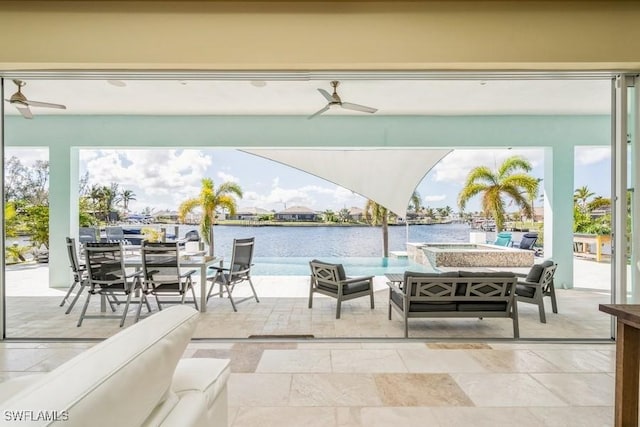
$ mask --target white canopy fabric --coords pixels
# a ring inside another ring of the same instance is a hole
[[[405,217],[410,198],[417,186],[428,172],[444,157],[453,150],[443,149],[369,149],[365,148],[351,149],[249,149],[243,151],[296,168],[337,184],[376,202],[401,217]]]

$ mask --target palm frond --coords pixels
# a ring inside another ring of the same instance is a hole
[[[193,211],[196,207],[200,206],[200,199],[196,198],[192,198],[185,201],[181,203],[178,209],[178,217],[180,222],[184,222],[187,215]]]

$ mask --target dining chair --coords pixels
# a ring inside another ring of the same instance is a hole
[[[180,264],[180,248],[178,242],[172,242],[152,243],[144,241],[141,249],[142,263],[142,269],[145,281],[144,292],[155,297],[159,310],[162,310],[162,303],[185,303],[187,291],[191,291],[195,308],[198,309],[197,300],[193,286],[192,275],[197,272],[194,270],[182,271]],[[173,295],[179,297],[179,300],[161,300],[160,296],[166,296]]]
[[[135,322],[139,320],[142,303],[146,305],[148,311],[152,312],[145,294],[142,290],[142,271],[127,272],[124,261],[124,252],[121,243],[86,243],[85,248],[85,263],[87,271],[88,288],[87,295],[77,326],[81,326],[85,318],[101,319],[120,318],[120,327],[123,326],[127,316],[130,304],[139,304],[136,313]],[[110,297],[115,297],[119,295],[126,297],[124,309],[122,315],[86,315],[92,295],[98,295],[106,300]],[[132,297],[140,290],[138,300],[132,302]]]
[[[78,258],[75,240],[75,238],[66,237],[66,245],[70,266],[73,276],[73,281],[60,304],[61,308],[71,296],[75,288],[79,287],[75,295],[65,313],[68,315],[76,303],[86,284],[87,284],[86,267],[80,264]]]
[[[236,304],[252,298],[251,296],[234,301],[232,293],[236,285],[245,281],[249,283],[254,298],[259,304],[259,300],[251,279],[251,270],[254,250],[255,238],[251,237],[252,238],[234,239],[233,244],[232,255],[229,267],[225,268],[223,264],[219,267],[209,267],[216,272],[211,278],[208,278],[212,283],[207,295],[207,302],[211,296],[218,296],[223,297],[226,292],[234,311],[237,312]],[[217,283],[219,286],[219,293],[213,293],[214,288]]]

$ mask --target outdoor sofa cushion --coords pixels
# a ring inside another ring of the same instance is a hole
[[[410,312],[429,312],[452,311],[457,311],[457,304],[452,302],[412,302],[410,305]],[[391,299],[400,307],[404,310],[403,301],[403,294],[392,289],[391,294]]]

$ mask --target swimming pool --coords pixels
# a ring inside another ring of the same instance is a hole
[[[429,266],[419,264],[404,258],[351,257],[318,257],[319,260],[326,262],[343,264],[346,272],[350,276],[379,275],[383,275],[387,273],[402,273],[407,270],[422,272],[433,272],[434,270]],[[255,257],[251,275],[257,276],[262,275],[266,276],[277,275],[302,275],[306,276],[310,274],[309,262],[314,258],[306,257]]]

